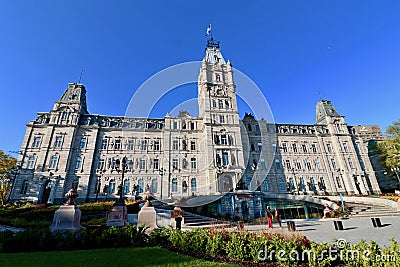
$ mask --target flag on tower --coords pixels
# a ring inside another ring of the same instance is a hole
[[[211,26],[211,25],[210,23],[206,30],[206,35],[207,37],[210,33],[212,29]]]

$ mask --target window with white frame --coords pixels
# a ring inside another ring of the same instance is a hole
[[[179,150],[179,140],[175,139],[173,140],[172,149],[175,150]]]
[[[311,144],[311,149],[313,153],[317,153],[316,145],[315,144]]]
[[[117,139],[115,140],[114,149],[116,150],[120,150],[121,148],[121,139]]]
[[[106,139],[102,139],[101,149],[107,149],[108,145],[108,139],[104,138]]]
[[[80,143],[79,148],[82,149],[86,148],[87,138],[86,137],[82,137],[80,141]]]
[[[27,165],[27,169],[33,169],[35,165],[35,163],[36,157],[34,156],[30,156],[28,159]]]
[[[320,160],[318,158],[316,159],[315,160],[315,165],[318,170],[322,170],[322,168]]]
[[[347,143],[345,142],[344,141],[343,146],[344,152],[349,152]]]
[[[192,152],[194,150],[196,150],[196,142],[195,141],[191,141],[191,148]]]
[[[161,140],[158,139],[154,140],[154,149],[155,151],[159,151],[160,149],[160,141]]]
[[[281,168],[281,164],[279,159],[275,159],[275,165],[277,170],[280,170]]]
[[[196,178],[192,178],[191,181],[191,190],[192,192],[196,192],[197,190],[197,182]]]
[[[300,159],[297,159],[296,162],[296,167],[299,171],[302,167],[301,168],[301,163]]]
[[[156,157],[153,161],[153,168],[154,170],[158,170],[159,168],[159,159],[157,158]]]
[[[331,158],[331,160],[332,168],[336,170],[337,168],[336,163],[334,159],[335,158]]]
[[[220,123],[222,123],[220,124],[225,123],[225,119],[224,115],[219,115]]]
[[[41,137],[36,136],[36,138],[35,136],[32,144],[32,148],[39,148],[40,146],[41,141]]]
[[[26,195],[28,190],[29,185],[29,181],[28,180],[24,180],[21,187],[20,194]]]
[[[76,160],[75,170],[76,169],[81,169],[82,167],[83,162],[83,158],[82,156],[78,156]]]
[[[174,167],[172,168],[176,170],[179,169],[179,159],[177,158],[173,158],[172,167]]]
[[[172,181],[172,192],[178,192],[178,182],[177,178],[173,178]]]
[[[139,169],[141,170],[145,170],[146,168],[146,160],[144,159],[140,159],[139,164]]]
[[[312,169],[311,163],[309,159],[307,159],[305,160],[307,169],[310,170]]]
[[[50,159],[49,169],[55,169],[57,167],[58,157],[57,155],[52,155]]]
[[[96,169],[103,170],[105,169],[105,159],[104,158],[100,158],[98,164],[98,168]]]
[[[297,145],[298,144],[294,143],[292,145],[292,150],[293,152],[297,152]]]
[[[349,156],[348,161],[349,166],[352,170],[354,167],[354,166],[351,158]]]
[[[302,144],[302,151],[305,153],[307,153],[307,148],[305,144]]]
[[[127,150],[131,150],[130,151],[134,150],[135,146],[135,140],[133,139],[129,139],[127,145]]]
[[[332,153],[332,145],[329,143],[327,143],[327,149],[329,153]]]
[[[191,157],[191,168],[192,170],[197,169],[197,159],[193,157],[192,159]]]
[[[142,151],[146,151],[147,149],[147,140],[141,140],[141,149]]]
[[[55,148],[60,148],[62,147],[62,143],[63,137],[61,136],[56,136],[55,142],[54,145]]]

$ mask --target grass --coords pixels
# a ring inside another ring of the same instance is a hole
[[[47,266],[68,267],[85,267],[99,267],[103,266],[107,267],[116,266],[145,266],[149,267],[166,266],[216,266],[220,267],[231,266],[239,266],[211,262],[198,259],[179,254],[157,247],[147,247],[143,248],[124,248],[108,249],[88,250],[66,251],[46,252],[24,253],[12,253],[6,254],[0,253],[0,266],[4,267],[9,266],[17,267],[21,266],[28,267],[38,266],[43,267]]]

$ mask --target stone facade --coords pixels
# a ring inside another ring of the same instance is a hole
[[[211,39],[208,43],[198,78],[198,95],[199,117],[191,117],[189,113],[183,111],[176,117],[168,115],[159,119],[116,117],[90,114],[87,110],[85,86],[72,82],[50,112],[38,113],[38,117],[28,124],[18,160],[21,170],[16,178],[10,200],[38,203],[62,203],[64,194],[71,188],[78,189],[81,201],[116,199],[120,189],[128,199],[149,189],[157,199],[176,198],[191,198],[197,196],[216,196],[231,192],[257,191],[266,193],[323,194],[372,194],[380,192],[376,177],[368,156],[368,151],[364,141],[334,108],[330,101],[323,100],[318,103],[316,125],[273,124],[262,120],[257,120],[249,113],[240,121],[238,114],[236,91],[231,63],[224,60],[218,43]],[[127,157],[123,188],[119,187],[121,183],[121,158]]]

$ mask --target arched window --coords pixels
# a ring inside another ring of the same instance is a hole
[[[124,185],[123,194],[129,194],[130,192],[130,181],[129,179],[125,179],[124,181]]]
[[[115,186],[116,184],[114,179],[112,179],[111,181],[110,179],[108,190],[108,194],[114,194],[115,190]]]
[[[197,183],[196,178],[192,178],[191,181],[191,190],[192,192],[196,192],[197,190]]]
[[[158,183],[157,179],[153,179],[151,183],[151,191],[152,193],[156,193],[158,189]]]
[[[178,192],[178,182],[177,178],[173,178],[172,181],[172,192]]]
[[[138,193],[142,193],[144,189],[144,183],[143,179],[139,179],[138,183],[138,187],[137,191]]]

